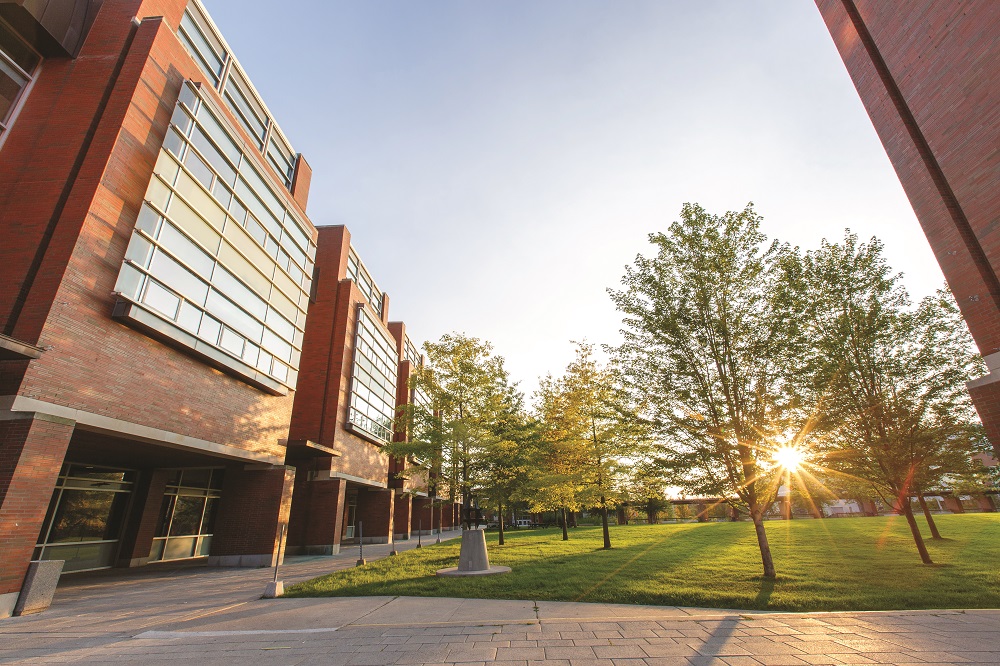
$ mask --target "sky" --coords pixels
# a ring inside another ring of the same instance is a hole
[[[840,239],[846,227],[866,238],[877,235],[914,299],[943,286],[943,277],[814,2],[801,0],[289,0],[276,12],[273,0],[204,0],[205,5],[289,140],[314,169],[307,213],[316,225],[347,224],[352,243],[378,284],[390,297],[390,320],[402,320],[416,344],[455,330],[490,341],[528,397],[543,374],[559,374],[573,357],[572,339],[614,344],[618,341],[621,318],[608,296],[637,254],[649,254],[648,233],[665,230],[688,201],[719,214],[754,203],[767,235],[811,250],[824,238]]]

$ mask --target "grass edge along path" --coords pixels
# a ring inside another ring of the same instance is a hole
[[[513,567],[512,573],[500,576],[449,579],[434,576],[436,570],[458,563],[459,540],[430,546],[290,586],[285,597],[360,596],[412,596],[597,602],[786,611],[881,610],[1000,607],[1000,513],[937,516],[944,541],[927,540],[935,565],[921,565],[903,517],[771,521],[766,524],[778,571],[776,581],[764,580],[751,522],[616,526],[612,532],[612,550],[603,550],[600,527],[572,529],[567,543],[556,529],[511,531],[504,546],[497,546],[495,533],[487,534],[491,563]]]

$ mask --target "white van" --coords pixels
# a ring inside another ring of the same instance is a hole
[[[525,528],[532,527],[532,523],[531,520],[525,519],[520,519],[515,522],[515,526],[519,528]]]

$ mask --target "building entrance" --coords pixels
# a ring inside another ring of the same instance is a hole
[[[115,559],[135,480],[136,471],[68,463],[62,467],[32,559],[65,560],[64,572],[93,570],[111,567]]]

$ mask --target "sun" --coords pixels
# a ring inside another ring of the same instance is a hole
[[[781,467],[787,470],[792,471],[797,470],[804,461],[805,457],[804,453],[801,449],[791,446],[783,446],[775,450],[773,457],[774,461]]]

